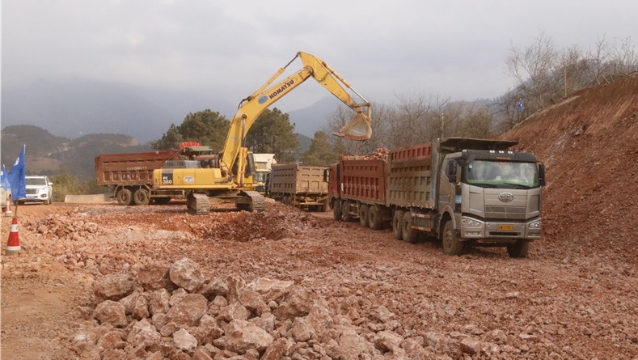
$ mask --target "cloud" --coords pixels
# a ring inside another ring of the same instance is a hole
[[[618,0],[603,6],[597,1],[569,0],[559,1],[422,1],[418,0],[376,1],[326,1],[310,3],[291,0],[271,2],[249,0],[220,2],[201,0],[156,1],[152,0],[105,0],[97,2],[80,0],[22,0],[3,2],[3,86],[25,86],[39,78],[75,78],[125,83],[156,88],[202,91],[235,102],[255,90],[299,51],[309,52],[325,60],[366,97],[391,101],[395,94],[425,91],[456,99],[492,98],[504,93],[513,83],[502,71],[511,46],[526,47],[542,32],[553,38],[560,48],[576,45],[586,49],[602,36],[625,38],[637,34],[630,15],[638,13],[638,3],[628,0]],[[308,86],[295,102],[305,105],[324,96],[320,88]],[[291,65],[291,70],[297,70],[300,65]]]

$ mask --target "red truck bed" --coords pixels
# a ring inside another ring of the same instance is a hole
[[[380,159],[365,159],[355,156],[343,156],[341,160],[342,169],[341,167],[343,183],[338,186],[342,186],[341,193],[343,198],[358,200],[367,203],[376,203],[385,204],[386,197],[385,190],[385,179],[384,174],[386,162]]]
[[[162,167],[165,161],[175,155],[176,151],[158,151],[156,152],[128,153],[116,154],[101,154],[95,158],[95,164],[97,184],[102,186],[115,185],[139,185],[152,183],[152,174],[154,170]]]

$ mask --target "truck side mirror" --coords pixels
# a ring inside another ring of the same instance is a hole
[[[545,166],[542,162],[540,165],[539,163],[539,182],[540,186],[545,186],[546,182],[545,177]]]
[[[456,169],[457,171],[456,161],[449,161],[447,164],[446,171],[446,175],[450,183],[455,183],[456,181]]]

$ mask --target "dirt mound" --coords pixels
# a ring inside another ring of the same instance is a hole
[[[597,253],[609,253],[623,257],[628,261],[634,261],[638,252],[635,246],[635,230],[638,226],[638,215],[635,210],[638,197],[635,184],[638,171],[638,76],[621,82],[583,90],[560,102],[531,116],[512,130],[502,135],[501,138],[519,141],[518,150],[532,151],[547,165],[547,185],[544,190],[544,236],[543,245],[566,247],[568,252]]]

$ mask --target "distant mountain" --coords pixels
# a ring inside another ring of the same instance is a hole
[[[328,116],[335,111],[342,102],[334,96],[327,96],[310,106],[299,110],[291,111],[289,113],[290,122],[295,124],[295,132],[302,134],[310,138],[313,138],[315,132],[320,130],[321,127],[328,124]]]
[[[209,109],[225,114],[234,112],[235,106],[224,101],[211,99],[196,93],[162,91],[131,86],[81,80],[73,80],[65,82],[55,82],[40,80],[23,89],[2,88],[2,126],[32,124],[48,130],[55,136],[75,138],[88,134],[103,133],[130,135],[141,143],[159,139],[172,123],[180,124],[188,113]]]
[[[89,134],[120,134],[133,137],[141,144],[158,139],[168,130],[171,124],[180,125],[187,114],[209,109],[230,118],[235,112],[237,105],[199,93],[159,90],[126,85],[84,80],[54,81],[39,80],[24,88],[2,88],[2,126],[21,125],[32,125],[48,130],[52,135],[74,139]],[[328,96],[307,108],[289,112],[291,122],[296,124],[296,132],[312,138],[321,125],[327,124],[327,117],[341,102],[333,96]]]
[[[10,170],[19,154],[23,145],[26,145],[25,156],[25,167],[27,175],[54,175],[64,170],[86,180],[94,178],[94,158],[98,155],[104,153],[122,153],[152,151],[149,145],[139,145],[135,139],[129,136],[114,134],[90,134],[72,140],[64,137],[54,136],[48,131],[33,125],[14,125],[3,128],[1,135],[1,162]]]
[[[127,135],[115,134],[90,134],[74,139],[52,135],[49,131],[33,125],[13,125],[2,128],[1,137],[1,162],[10,170],[19,154],[23,145],[26,145],[25,158],[27,175],[56,175],[62,171],[66,171],[85,180],[91,180],[95,177],[94,162],[95,157],[101,154],[143,152],[154,151],[148,144],[140,145],[135,139]],[[297,134],[297,138],[300,144],[299,154],[308,151],[312,140],[304,135]]]

